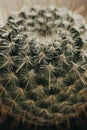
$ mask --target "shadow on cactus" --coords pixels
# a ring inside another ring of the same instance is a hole
[[[27,12],[21,12],[18,14],[13,15],[8,17],[6,24],[2,27],[0,27],[0,88],[0,106],[1,120],[2,122],[7,116],[11,116],[19,122],[20,121],[23,123],[27,122],[30,124],[34,124],[40,126],[50,125],[55,124],[55,126],[59,128],[59,124],[66,122],[67,126],[71,128],[70,118],[74,118],[77,123],[81,112],[87,117],[87,66],[87,26],[85,21],[83,17],[72,12],[65,8],[49,8],[51,7],[43,9],[39,8],[32,8]]]

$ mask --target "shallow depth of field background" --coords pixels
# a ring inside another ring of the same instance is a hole
[[[37,4],[42,5],[40,6],[47,5],[49,6],[51,4],[52,5],[54,5],[52,4],[57,5],[56,3],[59,1],[61,2],[61,5],[68,6],[70,9],[72,5],[73,8],[77,8],[83,5],[85,6],[85,9],[82,13],[82,15],[87,15],[86,11],[87,13],[87,8],[86,10],[87,6],[87,0],[5,0],[0,0],[0,13],[2,9],[3,10],[5,7],[5,10],[9,10],[11,13],[12,9],[14,11],[21,7],[23,3],[23,1],[24,1],[25,4],[27,2],[25,1],[29,1],[30,4],[30,1],[33,1],[31,3],[32,5]]]

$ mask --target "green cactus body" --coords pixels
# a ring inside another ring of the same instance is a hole
[[[22,12],[13,16],[9,16],[7,21],[5,25],[0,28],[0,88],[0,100],[2,108],[6,107],[8,113],[15,117],[19,117],[21,120],[30,122],[35,124],[36,123],[40,125],[46,125],[52,123],[59,123],[64,121],[64,120],[69,122],[69,117],[79,116],[80,111],[84,111],[86,113],[85,107],[87,106],[87,36],[86,38],[87,32],[87,26],[85,20],[80,16],[75,14],[67,9],[63,8],[47,8],[43,9],[39,8],[31,8],[28,13]]]

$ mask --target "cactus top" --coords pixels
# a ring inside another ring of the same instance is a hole
[[[63,8],[49,8],[41,9],[33,8],[26,12],[21,12],[15,15],[9,16],[5,25],[0,28],[0,101],[2,106],[7,108],[9,112],[8,113],[21,118],[26,121],[27,121],[39,124],[51,123],[56,122],[58,123],[68,119],[74,115],[79,114],[79,109],[78,111],[79,106],[84,105],[80,109],[85,111],[85,104],[87,104],[87,35],[87,26],[85,20],[79,15],[77,15],[67,9]]]

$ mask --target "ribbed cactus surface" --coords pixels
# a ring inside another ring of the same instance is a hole
[[[87,35],[87,26],[85,20],[81,16],[76,14],[69,10],[64,8],[49,8],[51,7],[43,9],[39,8],[31,8],[28,13],[23,11],[19,13],[9,16],[6,23],[3,27],[0,27],[0,100],[1,106],[6,107],[8,114],[15,116],[13,117],[18,117],[24,121],[27,121],[41,125],[44,125],[50,123],[58,123],[64,121],[64,120],[69,121],[69,117],[78,116],[80,111],[84,111],[86,114],[85,106],[87,106]]]

